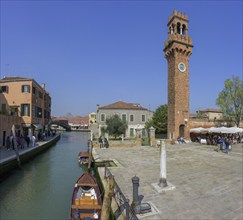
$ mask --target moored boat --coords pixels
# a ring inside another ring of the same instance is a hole
[[[71,220],[75,220],[96,219],[100,220],[101,218],[102,200],[100,190],[98,185],[95,179],[92,175],[87,172],[85,172],[77,181],[74,188],[72,197],[71,214]]]
[[[89,153],[84,151],[81,151],[78,156],[78,160],[80,164],[80,165],[84,165],[84,166],[88,167],[89,161]]]

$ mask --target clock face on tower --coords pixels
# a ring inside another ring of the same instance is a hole
[[[186,71],[186,67],[184,63],[182,62],[181,61],[178,65],[178,69],[182,72],[185,72]]]

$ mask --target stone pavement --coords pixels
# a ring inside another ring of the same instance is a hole
[[[214,151],[214,146],[195,144],[190,143],[183,145],[167,145],[167,180],[174,185],[177,189],[160,193],[157,192],[151,184],[159,182],[160,164],[160,153],[158,148],[145,146],[133,148],[127,148],[117,147],[105,149],[94,148],[94,159],[105,160],[110,160],[115,159],[120,163],[121,167],[111,167],[109,168],[125,196],[132,202],[132,183],[131,178],[136,175],[140,178],[139,195],[143,198],[142,202],[149,202],[153,209],[153,213],[142,215],[138,215],[139,219],[174,219],[179,220],[186,219],[204,220],[213,219],[243,219],[243,206],[242,202],[243,198],[243,167],[243,149],[242,144],[234,145],[232,150],[228,155],[224,153]]]

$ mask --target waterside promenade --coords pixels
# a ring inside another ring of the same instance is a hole
[[[200,219],[204,220],[213,219],[243,219],[243,206],[242,202],[243,198],[243,149],[242,144],[234,145],[232,151],[228,154],[214,151],[214,146],[194,144],[187,144],[183,145],[167,145],[167,180],[176,187],[174,190],[158,193],[152,185],[159,182],[160,166],[160,153],[159,148],[146,146],[130,148],[118,147],[104,149],[94,148],[93,155],[97,161],[108,160],[114,160],[118,162],[119,167],[109,167],[124,195],[132,202],[133,197],[132,184],[131,178],[136,175],[140,178],[139,189],[139,197],[143,198],[142,202],[148,202],[152,207],[152,212],[144,215],[138,215],[139,219],[174,219],[178,220],[187,219]],[[100,175],[103,176],[103,172],[101,171]]]
[[[35,156],[53,145],[60,139],[60,134],[58,134],[53,137],[52,136],[48,137],[45,141],[38,141],[36,142],[34,147],[33,147],[31,142],[29,146],[29,147],[24,146],[26,147],[23,149],[18,149],[19,159],[20,157],[20,163],[22,163],[32,159]],[[4,174],[5,173],[18,166],[17,157],[15,150],[11,149],[12,150],[7,150],[6,147],[1,146],[0,149],[0,175]]]

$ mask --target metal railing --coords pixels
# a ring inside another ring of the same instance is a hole
[[[118,210],[116,210],[114,214],[116,220],[121,214],[124,216],[125,220],[138,220],[138,219],[133,209],[130,205],[129,203],[129,199],[126,198],[122,192],[120,188],[114,178],[115,185],[114,188],[114,196],[116,201],[118,205]],[[104,179],[106,179],[112,176],[113,176],[109,169],[108,169],[106,165],[105,168]]]

